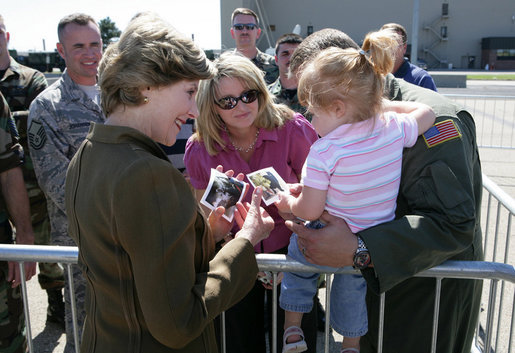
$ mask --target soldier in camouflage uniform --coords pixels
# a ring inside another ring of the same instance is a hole
[[[257,49],[257,53],[255,57],[250,60],[258,67],[264,72],[265,83],[269,84],[272,82],[278,77],[279,73],[274,57],[268,54],[262,52]]]
[[[275,61],[279,70],[279,76],[276,81],[268,86],[268,90],[275,96],[277,102],[287,105],[293,110],[304,115],[308,120],[312,120],[306,114],[306,108],[299,103],[297,95],[297,79],[289,77],[289,71],[290,57],[303,39],[300,35],[291,33],[282,35],[276,42],[275,51]]]
[[[0,209],[0,243],[5,244],[17,243],[31,245],[35,239],[31,226],[29,202],[23,179],[23,175],[20,167],[23,162],[23,150],[18,141],[18,134],[7,103],[0,93],[0,180],[2,195],[1,199],[5,202],[10,212],[9,220],[5,209]],[[26,352],[25,322],[22,299],[19,287],[20,281],[20,271],[17,263],[9,263],[2,261],[0,265],[0,352],[5,353],[9,352],[22,353]],[[29,280],[36,272],[36,263],[25,263],[25,279]],[[16,240],[13,239],[13,230],[11,226],[11,222],[15,225]]]
[[[99,90],[97,84],[97,70],[102,54],[102,42],[98,25],[90,16],[82,14],[74,14],[61,19],[58,28],[59,42],[57,46],[58,51],[65,61],[67,68],[60,79],[50,86],[34,100],[30,107],[28,135],[30,151],[35,171],[40,185],[46,195],[51,224],[52,242],[56,245],[77,246],[68,234],[68,225],[64,202],[65,198],[65,178],[68,164],[87,134],[91,122],[102,123],[106,120],[100,107]],[[78,266],[72,266],[78,322],[79,336],[80,338],[85,314],[84,307],[85,285],[84,278]],[[68,286],[65,286],[65,321],[67,341],[64,352],[74,352],[74,344],[73,327]],[[66,275],[65,282],[69,279]]]
[[[2,39],[0,46],[0,90],[7,102],[14,118],[19,135],[19,141],[24,149],[25,159],[22,169],[31,209],[32,225],[35,236],[35,245],[50,245],[50,223],[44,194],[38,185],[29,154],[27,142],[27,123],[29,106],[33,99],[47,87],[47,82],[43,74],[38,71],[19,64],[9,56],[8,48],[9,36],[3,18],[0,14],[0,35]],[[64,283],[63,269],[57,263],[40,263],[38,280],[42,289],[47,291],[49,304],[47,312],[47,320],[61,324],[64,329],[64,304],[62,294]]]
[[[256,47],[256,42],[261,33],[261,29],[259,27],[259,18],[255,12],[247,8],[238,8],[233,11],[231,19],[232,26],[231,29],[231,36],[236,42],[236,50],[248,58],[258,67],[263,71],[266,83],[270,84],[276,80],[279,74],[279,71],[273,56],[262,52]]]

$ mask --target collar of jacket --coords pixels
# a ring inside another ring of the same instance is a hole
[[[443,100],[440,94],[431,90],[409,83],[401,79],[397,79],[391,74],[386,74],[385,81],[384,94],[387,99],[398,101],[411,101],[420,102],[429,105],[435,113],[438,121],[438,117],[452,117],[456,116],[457,112],[463,110],[450,100]]]
[[[396,79],[393,75],[393,74],[390,73],[386,75],[385,79],[384,94],[387,99],[394,100],[398,100],[398,101],[402,100],[402,93],[401,93],[399,85]]]
[[[3,78],[2,76],[1,81],[3,81],[9,77],[9,76],[14,75],[18,77],[20,76],[20,64],[17,62],[11,57],[10,58],[10,64],[7,68],[5,72]]]
[[[273,83],[269,85],[268,84],[268,88],[269,92],[276,96],[280,94],[282,89],[282,86],[280,82],[280,78],[276,78],[278,79]]]
[[[128,126],[120,126],[108,125],[97,123],[91,123],[87,137],[88,139],[106,143],[129,143],[135,146],[138,146],[143,149],[164,160],[169,161],[168,157],[159,145],[149,137],[136,129]]]

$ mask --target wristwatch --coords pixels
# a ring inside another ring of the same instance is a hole
[[[358,247],[355,253],[353,261],[353,266],[358,269],[361,270],[367,268],[371,261],[370,254],[368,249],[365,244],[363,240],[360,236],[357,236],[358,242]]]

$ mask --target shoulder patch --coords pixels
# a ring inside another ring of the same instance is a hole
[[[423,136],[426,144],[428,148],[430,148],[453,139],[460,138],[462,136],[454,122],[450,119],[437,123],[424,133]]]
[[[47,138],[46,135],[44,128],[40,122],[36,121],[32,121],[29,128],[28,133],[28,137],[30,145],[34,150],[38,150],[42,148],[45,144]]]

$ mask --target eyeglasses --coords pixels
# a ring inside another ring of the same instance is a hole
[[[250,23],[246,23],[248,24],[234,24],[233,27],[236,30],[240,31],[244,29],[249,30],[249,31],[254,29],[258,27],[256,24]]]
[[[214,102],[222,109],[225,110],[230,110],[236,107],[240,99],[244,104],[249,104],[253,102],[257,99],[259,95],[259,91],[255,90],[249,90],[244,92],[238,97],[234,97],[230,96],[224,97]]]

